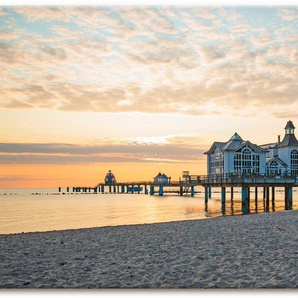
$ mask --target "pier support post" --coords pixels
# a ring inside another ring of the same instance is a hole
[[[104,185],[101,185],[101,191],[103,194],[105,190],[104,189]]]
[[[266,197],[266,187],[263,187],[263,199],[267,198]]]
[[[235,188],[231,187],[231,199],[235,198],[234,197],[234,189]]]
[[[194,195],[194,186],[191,186],[191,197],[195,196]]]
[[[138,185],[138,194],[140,194],[140,185]]]
[[[69,187],[67,187],[67,192],[69,192]]]
[[[273,213],[275,210],[275,188],[276,187],[272,186],[272,209]]]
[[[154,186],[151,185],[150,188],[150,195],[154,195]]]
[[[131,189],[131,193],[134,194],[134,185],[132,185]]]
[[[248,213],[250,213],[250,187],[246,187],[248,188],[247,192],[248,204]]]
[[[98,188],[96,186],[94,189],[94,193],[97,193]]]
[[[159,196],[163,196],[163,187],[161,184],[159,187]]]
[[[211,198],[211,195],[212,191],[210,185],[208,188],[208,198]]]
[[[285,189],[285,210],[292,210],[292,186],[286,186]]]
[[[221,206],[223,215],[225,214],[225,210],[226,196],[226,189],[225,187],[221,187]]]
[[[124,193],[125,191],[125,185],[123,185],[125,184],[121,185],[121,193]]]
[[[113,186],[113,192],[116,193],[116,186]]]
[[[59,194],[61,191],[61,187],[58,188]]]
[[[247,214],[249,213],[248,202],[248,187],[244,186],[242,188],[242,212],[243,214]]]
[[[289,194],[288,196],[289,198],[289,209],[287,210],[292,210],[293,195],[293,189],[291,185],[289,188],[289,192],[288,190]]]
[[[183,194],[183,186],[180,186],[180,191],[179,192],[181,197]]]
[[[147,185],[144,186],[145,192],[145,194],[149,194],[148,193]]]

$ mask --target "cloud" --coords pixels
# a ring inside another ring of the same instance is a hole
[[[67,23],[69,22],[69,15],[68,10],[66,7],[60,6],[59,7],[55,6],[45,6],[41,7],[37,6],[17,6],[13,8],[15,12],[23,16],[30,22],[44,21],[49,22],[55,20],[55,21],[59,21]]]
[[[292,9],[283,8],[279,8],[277,12],[277,13],[281,18],[281,19],[285,21],[289,21],[298,20],[297,13],[298,15],[298,9],[295,7],[290,8]]]
[[[119,112],[170,113],[191,114],[196,115],[225,113],[227,109],[237,112],[240,106],[248,110],[254,105],[266,110],[273,105],[278,106],[296,102],[298,57],[297,50],[296,8],[261,9],[258,14],[253,15],[253,9],[247,10],[246,14],[236,7],[137,7],[116,6],[106,7],[69,6],[65,7],[33,7],[27,6],[4,8],[1,17],[5,20],[9,18],[14,20],[0,35],[1,76],[5,78],[0,89],[0,107],[5,108],[42,108],[69,111]],[[13,13],[17,13],[19,18],[23,18],[23,27],[18,26]]]
[[[174,162],[185,161],[191,161],[199,159],[206,148],[201,148],[202,145],[198,143],[193,143],[193,138],[185,136],[173,136],[171,137],[165,137],[165,143],[159,144],[157,139],[153,138],[131,139],[119,141],[115,143],[110,141],[109,144],[95,145],[82,145],[62,143],[0,143],[1,164],[18,163],[24,163],[37,164],[41,163],[50,164],[109,162],[146,162],[153,158],[162,161],[166,160]]]

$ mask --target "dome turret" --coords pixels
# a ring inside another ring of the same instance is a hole
[[[278,148],[285,147],[294,146],[298,146],[298,142],[295,136],[294,132],[295,128],[292,121],[290,120],[289,120],[286,125],[285,128],[285,134],[284,138],[281,143],[277,144]]]

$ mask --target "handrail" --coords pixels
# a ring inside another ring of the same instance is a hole
[[[151,185],[174,186],[187,186],[208,184],[229,183],[231,184],[236,183],[250,183],[254,184],[263,183],[285,183],[294,184],[298,185],[298,176],[281,175],[277,175],[257,174],[253,173],[249,174],[245,173],[227,173],[225,174],[201,175],[191,175],[186,179],[181,180],[177,181],[170,181],[166,183],[158,183],[151,181],[143,181],[117,182],[114,184],[108,185],[104,183],[99,183],[94,187],[105,186],[130,185]]]

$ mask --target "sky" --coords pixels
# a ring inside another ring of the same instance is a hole
[[[112,170],[118,182],[151,180],[161,171],[177,181],[185,169],[196,175],[206,174],[206,152],[214,141],[227,141],[236,131],[243,139],[259,145],[277,141],[277,135],[283,136],[286,123],[290,118],[298,126],[298,7],[289,5],[282,6],[232,5],[214,6],[184,5],[142,5],[68,6],[46,5],[40,6],[0,5],[0,74],[1,78],[0,99],[0,188],[24,187],[93,186],[102,181],[108,170]]]

